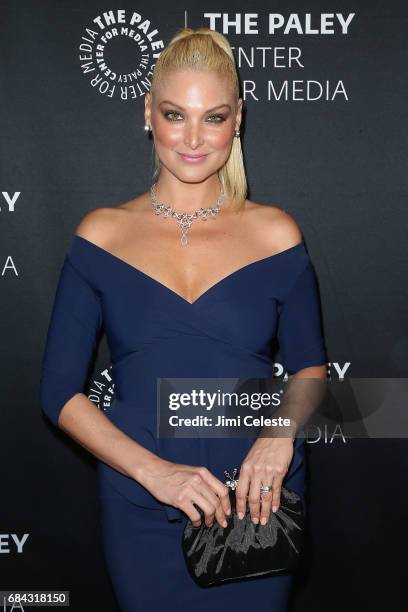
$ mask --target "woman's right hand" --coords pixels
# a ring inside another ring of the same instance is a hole
[[[201,517],[194,504],[203,510],[205,517],[205,523],[209,528],[216,519],[222,528],[227,526],[226,516],[231,514],[229,495],[229,489],[204,466],[194,466],[174,463],[160,458],[144,470],[143,485],[155,498],[164,503],[180,509],[188,516],[194,526],[198,527],[201,523]]]

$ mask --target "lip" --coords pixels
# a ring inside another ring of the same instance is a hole
[[[198,163],[205,160],[208,155],[209,154],[201,155],[186,155],[179,153],[180,158],[189,163]]]

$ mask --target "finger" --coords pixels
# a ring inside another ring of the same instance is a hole
[[[221,502],[221,506],[224,513],[224,515],[230,516],[231,514],[231,505],[230,501],[229,490],[225,485],[226,484],[220,483],[222,484],[222,488],[218,495],[219,495],[220,500]]]
[[[262,493],[261,498],[261,509],[260,522],[263,526],[268,522],[270,515],[272,500],[273,494],[271,490],[270,492],[266,493]],[[271,486],[273,483],[267,484],[263,481],[266,486]]]
[[[247,501],[250,479],[249,468],[245,467],[244,463],[241,468],[237,487],[235,491],[236,499],[236,509],[239,519],[242,519],[245,515],[247,507]]]
[[[199,527],[201,524],[201,516],[199,512],[192,502],[187,502],[187,501],[178,507],[186,514],[191,521],[194,527]]]
[[[281,490],[282,486],[283,477],[280,475],[275,475],[273,482],[273,486],[272,507],[272,511],[275,512],[278,510],[280,503]]]
[[[214,491],[219,498],[221,502],[221,506],[223,511],[225,515],[231,515],[231,508],[228,489],[225,484],[215,477],[205,466],[199,468],[199,473],[202,478]]]
[[[228,524],[226,519],[226,515],[223,508],[221,503],[221,499],[217,496],[215,496],[217,501],[215,511],[215,518],[221,527],[225,528]]]
[[[215,510],[213,517],[208,517],[208,523],[206,522],[207,526],[211,527],[214,520],[214,515],[220,526],[225,527],[227,526],[227,522],[225,518],[225,514],[222,508],[220,499],[219,498],[210,487],[210,486],[203,482],[200,488],[195,487],[207,500]]]
[[[191,501],[199,506],[203,510],[205,517],[205,524],[209,527],[214,521],[215,510],[215,506],[210,502],[208,500],[202,493],[193,487],[191,495]]]
[[[259,522],[260,514],[260,498],[261,476],[260,472],[254,475],[251,480],[248,499],[251,516],[252,521],[256,524]]]

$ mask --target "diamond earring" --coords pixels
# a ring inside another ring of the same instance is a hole
[[[235,129],[235,135],[234,133],[235,137],[239,138],[238,137],[240,136],[240,131],[238,128],[236,131]]]
[[[149,124],[145,124],[144,126],[144,130],[147,132],[151,130],[151,126]]]

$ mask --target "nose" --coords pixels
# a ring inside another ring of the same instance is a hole
[[[200,126],[199,124],[194,122],[190,122],[185,129],[184,144],[190,148],[194,150],[198,148],[203,142],[203,139]]]

